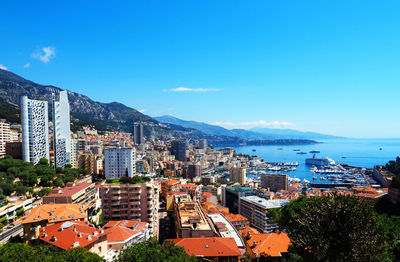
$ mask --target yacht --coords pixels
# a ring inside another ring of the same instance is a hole
[[[307,158],[306,161],[306,165],[324,166],[329,166],[337,164],[335,162],[335,161],[329,158],[316,158],[315,155],[311,158]]]

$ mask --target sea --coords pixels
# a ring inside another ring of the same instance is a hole
[[[310,166],[305,166],[305,159],[314,156],[310,151],[321,151],[315,157],[322,158],[329,157],[338,163],[342,163],[360,167],[372,168],[376,165],[383,165],[400,155],[400,138],[398,139],[333,139],[318,141],[322,143],[309,145],[274,145],[252,146],[241,146],[235,147],[237,153],[242,153],[250,155],[256,155],[268,162],[298,162],[299,165],[295,171],[281,172],[276,172],[287,174],[293,178],[305,179],[311,182],[313,175],[310,171]],[[294,151],[294,149],[308,153],[303,155],[297,154],[300,151]],[[253,176],[248,174],[249,177]],[[268,173],[274,173],[270,171]]]

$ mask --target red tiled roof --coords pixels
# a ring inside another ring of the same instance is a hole
[[[48,243],[63,249],[66,250],[76,247],[85,247],[89,245],[94,242],[97,242],[99,238],[100,232],[97,228],[87,225],[84,221],[70,221],[66,222],[63,222],[47,226],[40,229],[40,233],[39,238],[44,241]],[[74,243],[79,243],[79,245],[74,246]]]
[[[47,220],[49,222],[54,223],[64,221],[73,220],[77,220],[87,218],[86,210],[88,206],[77,204],[43,204],[32,209],[28,211],[21,222],[23,224],[38,222],[43,220]]]
[[[290,240],[287,233],[277,232],[279,233],[269,233],[255,234],[251,236],[250,240],[247,241],[247,245],[251,248],[254,253],[262,256],[275,257],[280,257],[282,253],[286,253],[290,244]]]
[[[45,196],[44,197],[44,198],[59,197],[66,197],[71,196],[92,185],[94,183],[70,183],[72,184],[67,183],[67,186],[63,188],[53,188],[51,193]]]
[[[170,180],[161,182],[164,184],[172,185],[178,183],[179,183],[179,181],[174,179],[172,179]]]
[[[108,235],[107,236],[107,241],[110,242],[123,242],[127,240],[129,238],[148,228],[148,224],[149,223],[132,220],[124,220],[120,221],[111,221],[109,222],[104,226],[105,230],[104,234]]]
[[[190,255],[209,257],[239,256],[241,254],[233,238],[206,237],[207,238],[193,238],[175,239],[171,239],[175,244],[184,248],[186,252]]]
[[[203,196],[206,198],[212,197],[213,195],[211,193],[207,192],[203,192]]]

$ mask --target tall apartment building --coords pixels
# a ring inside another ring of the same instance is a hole
[[[111,147],[105,149],[105,178],[119,178],[127,176],[132,177],[136,174],[135,152],[134,148],[118,147]]]
[[[70,110],[67,91],[60,91],[59,97],[59,101],[55,101],[55,95],[53,94],[52,104],[53,126],[53,133],[55,164],[56,167],[65,167],[65,165],[71,163],[71,143],[70,120]]]
[[[143,125],[139,123],[135,123],[133,129],[133,138],[134,142],[136,145],[140,145],[144,143],[143,134]]]
[[[265,174],[261,176],[261,187],[269,189],[270,191],[277,192],[281,190],[287,190],[288,188],[288,176],[284,174]]]
[[[23,159],[35,165],[38,164],[40,159],[43,158],[50,160],[49,147],[49,138],[48,115],[48,105],[47,101],[43,101],[28,99],[27,96],[22,96],[21,101],[21,115],[22,131],[23,153]]]
[[[53,188],[51,193],[43,197],[43,204],[78,204],[87,205],[89,209],[94,206],[96,201],[95,188],[95,183],[80,183],[68,182],[64,188]]]
[[[6,123],[5,119],[1,119],[0,122],[0,157],[4,157],[6,153],[6,143],[9,142],[13,142],[11,141],[10,130],[10,124],[8,123]]]
[[[252,226],[261,232],[270,232],[279,227],[275,224],[268,223],[269,218],[267,216],[267,210],[274,208],[280,208],[290,202],[290,200],[283,199],[279,199],[267,200],[263,198],[256,196],[245,196],[240,198],[240,214],[247,218]]]
[[[246,168],[236,167],[234,167],[230,169],[230,175],[229,177],[231,182],[236,182],[242,185],[246,184]]]
[[[200,165],[196,164],[191,164],[187,167],[186,174],[186,178],[188,178],[192,180],[197,177],[200,177],[202,172],[201,167]]]
[[[171,147],[170,149],[171,155],[174,155],[176,160],[182,161],[186,161],[187,155],[188,144],[187,141],[183,140],[175,140],[171,142]]]
[[[151,235],[156,237],[158,234],[158,217],[159,195],[158,193],[160,189],[158,184],[152,180],[148,182],[137,184],[121,184],[117,183],[109,184],[106,183],[101,186],[101,202],[103,213],[103,217],[104,221],[119,220],[138,220],[144,222],[148,222]]]
[[[208,145],[207,143],[207,139],[200,139],[198,143],[198,148],[201,149],[207,149]]]

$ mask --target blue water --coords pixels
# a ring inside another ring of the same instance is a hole
[[[235,147],[237,152],[252,155],[256,155],[268,162],[298,162],[299,164],[296,171],[284,172],[278,172],[288,174],[289,176],[312,181],[313,174],[310,171],[310,167],[305,165],[305,159],[310,157],[314,154],[308,153],[313,150],[321,152],[315,156],[320,158],[328,157],[334,160],[338,163],[343,163],[362,167],[371,168],[377,165],[385,165],[389,160],[393,160],[400,155],[400,139],[335,139],[333,140],[326,140],[319,144],[310,145],[270,146],[245,146]],[[308,154],[300,155],[292,149],[298,149]],[[277,149],[282,147],[282,151]],[[257,150],[254,153],[253,149]],[[347,158],[342,158],[344,156]]]

